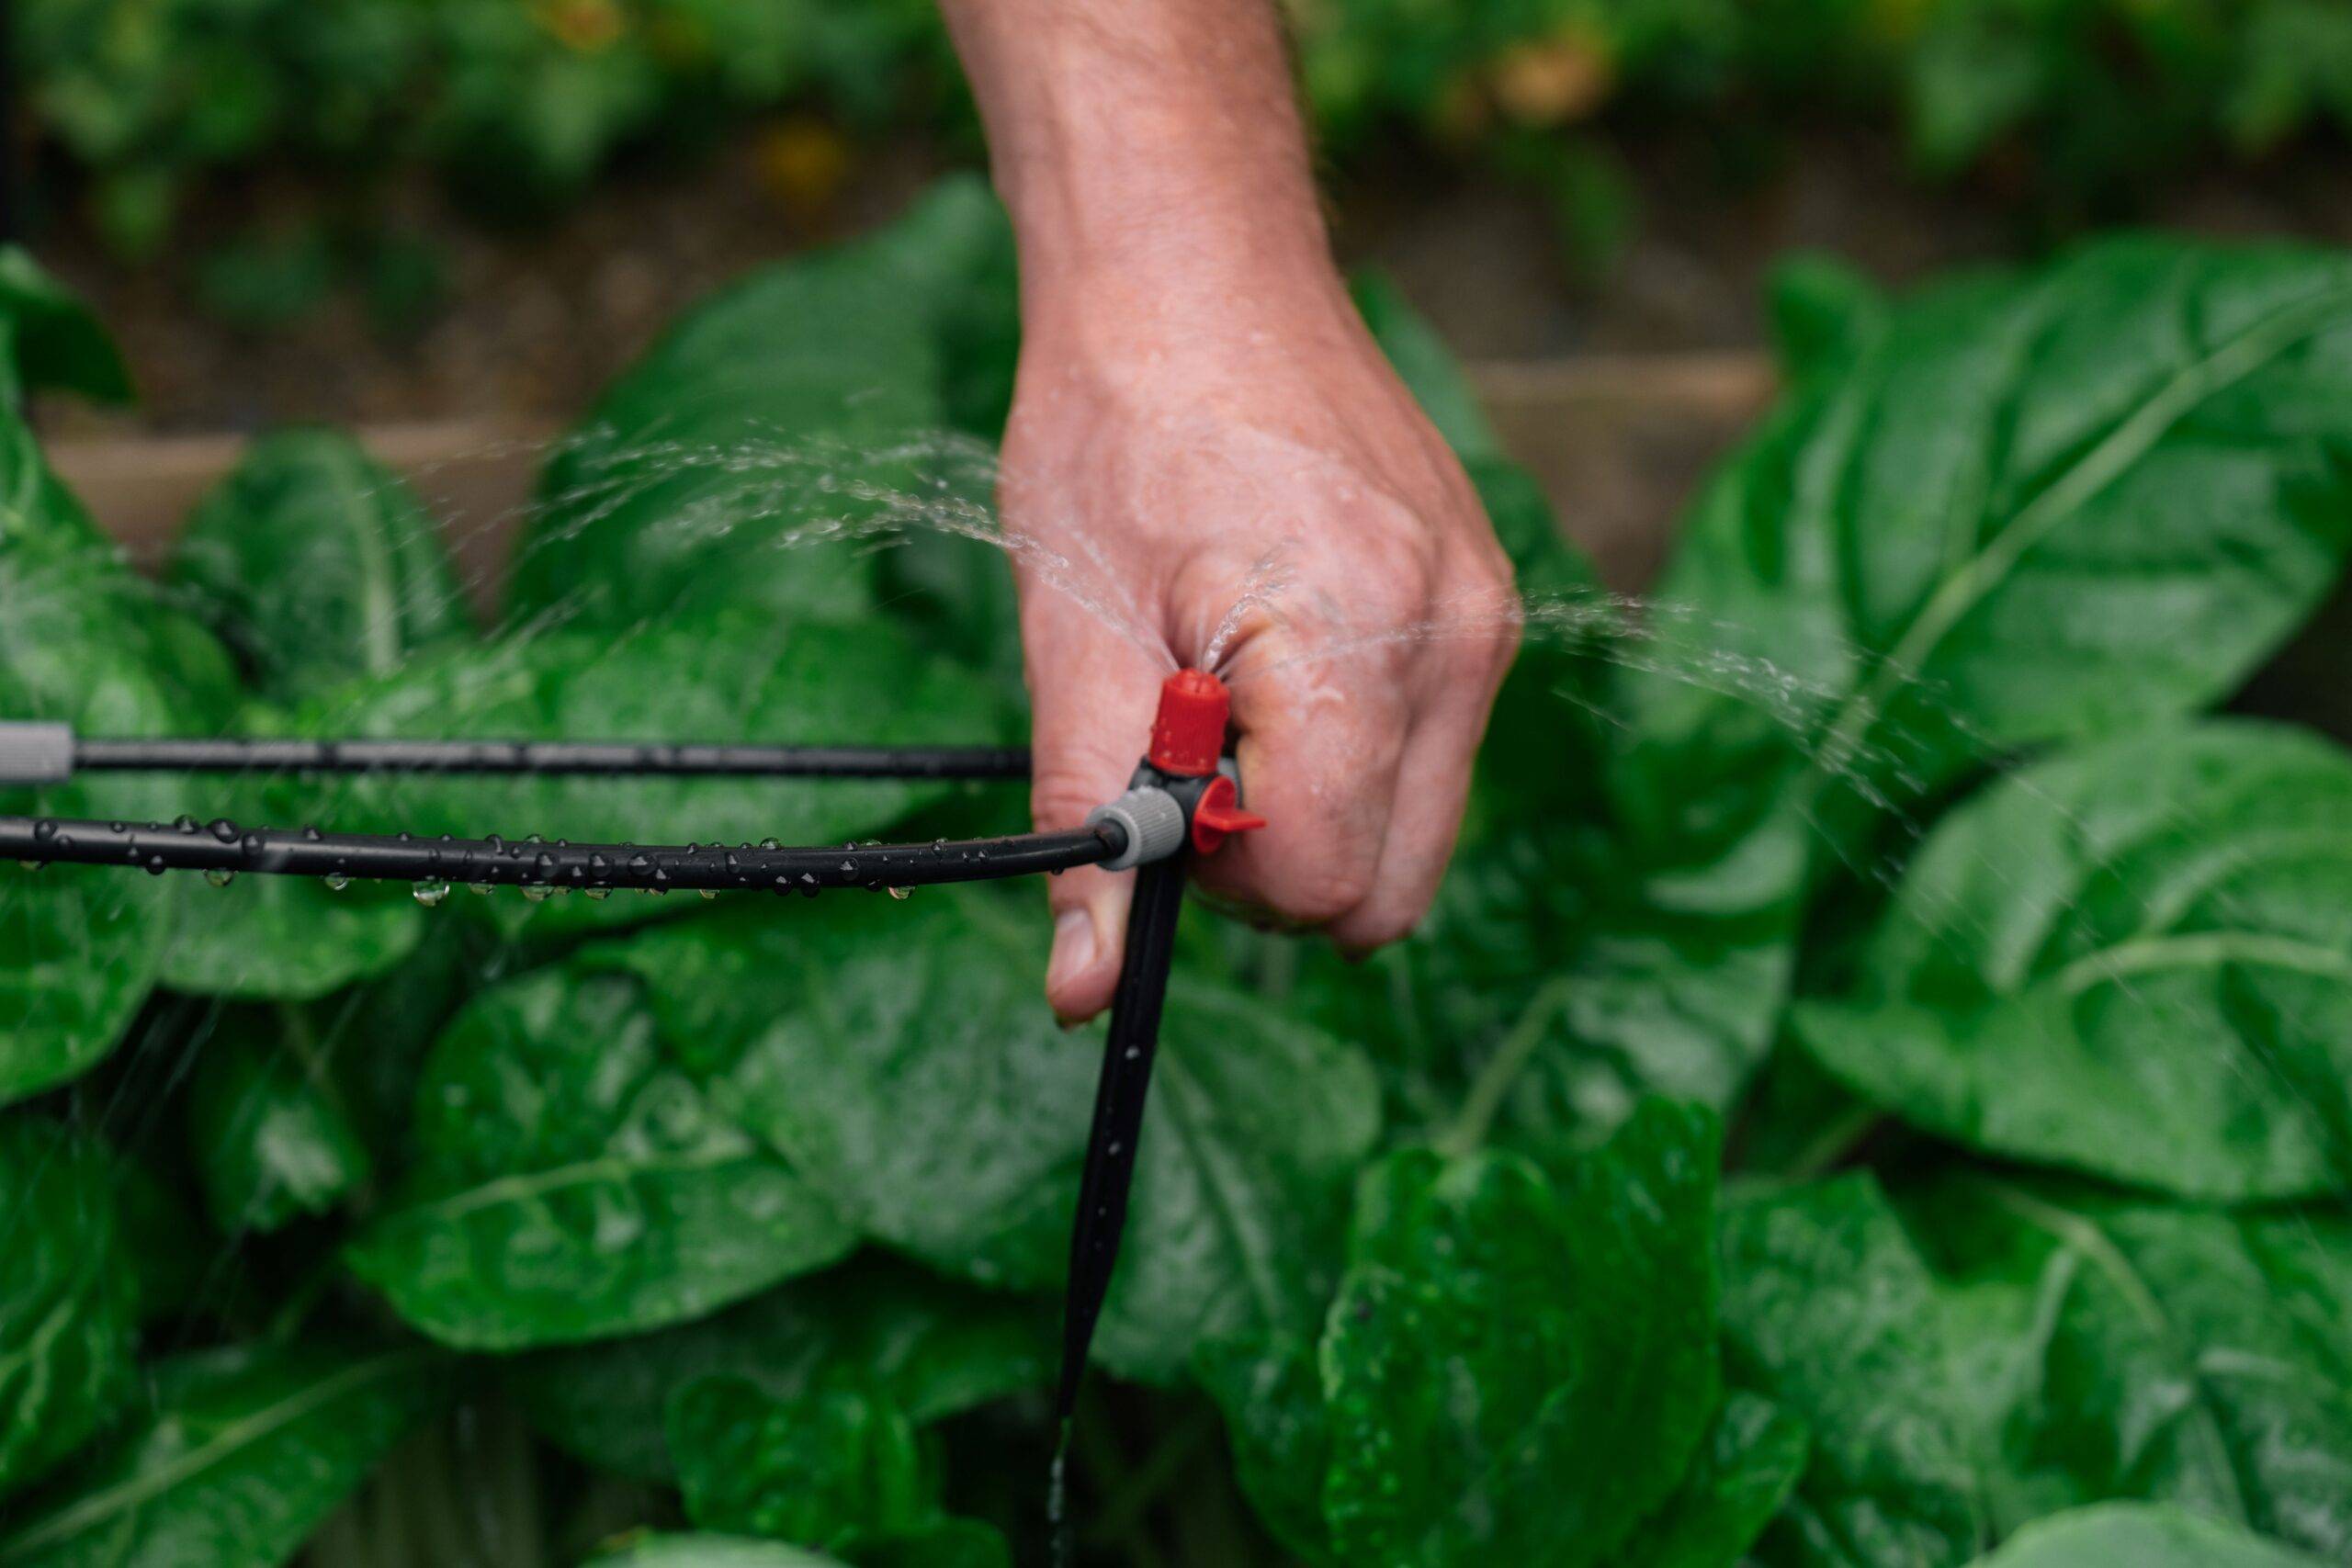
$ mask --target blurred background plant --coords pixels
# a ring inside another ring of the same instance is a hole
[[[389,228],[379,211],[386,184],[427,170],[467,214],[503,227],[548,220],[629,160],[680,160],[749,136],[759,178],[788,209],[819,213],[836,197],[860,146],[908,131],[941,141],[958,160],[977,152],[967,102],[929,0],[22,0],[17,8],[21,67],[47,158],[74,171],[62,198],[119,258],[145,262],[165,254],[190,204],[224,185],[291,175],[301,221],[209,241],[193,265],[198,299],[232,323],[263,327],[301,313],[338,282],[355,283],[388,328],[430,314],[439,298],[413,234]],[[1570,279],[1605,275],[1642,217],[1619,145],[1668,121],[1705,140],[1734,177],[1758,178],[1799,152],[1804,128],[1893,136],[1921,182],[1984,181],[2025,224],[2052,231],[2132,212],[2183,164],[2257,161],[2352,126],[2352,8],[2324,0],[1289,0],[1307,99],[1329,156],[1342,167],[1408,141],[1438,160],[1487,171],[1533,195],[1554,222]]]

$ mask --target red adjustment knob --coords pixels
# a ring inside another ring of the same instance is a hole
[[[1161,689],[1147,758],[1152,765],[1172,777],[1201,777],[1216,773],[1230,714],[1230,701],[1227,689],[1214,674],[1188,668],[1168,677]]]
[[[1207,784],[1193,814],[1192,837],[1195,850],[1202,854],[1214,853],[1230,834],[1261,829],[1269,825],[1265,818],[1240,808],[1238,789],[1232,778],[1220,774]]]

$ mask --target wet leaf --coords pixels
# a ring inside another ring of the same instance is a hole
[[[455,1347],[503,1349],[626,1335],[692,1319],[842,1257],[854,1235],[780,1157],[721,1115],[660,1043],[639,987],[617,974],[582,977],[546,969],[486,992],[454,1021],[435,1047],[416,1096],[417,1161],[396,1204],[354,1239],[349,1265],[413,1325]]]
[[[2219,722],[2068,751],[1998,782],[1942,821],[1906,872],[1890,912],[1866,949],[1856,997],[1799,1009],[1794,1037],[1845,1088],[1916,1125],[1977,1148],[2197,1197],[2235,1200],[2341,1190],[2352,1168],[2352,756],[2310,734],[2246,722]]]
[[[1736,1390],[1729,1393],[1675,1493],[1634,1533],[1613,1561],[1622,1568],[1710,1568],[1740,1561],[1778,1511],[1804,1469],[1810,1438],[1804,1427],[1761,1398]]]
[[[216,633],[239,653],[254,690],[277,701],[296,700],[355,677],[389,675],[421,649],[469,639],[465,605],[434,523],[404,483],[346,434],[318,428],[291,428],[259,438],[196,508],[175,548],[169,575]]]
[[[110,1054],[135,1016],[155,978],[174,913],[173,890],[155,878],[118,869],[54,866],[37,872],[0,865],[0,1103],[19,1099],[74,1077]]]
[[[2106,1568],[2127,1563],[2135,1568],[2316,1568],[2321,1560],[2288,1550],[2214,1521],[2171,1508],[2127,1505],[2109,1505],[2074,1511],[2030,1525],[1984,1562],[1984,1568]]]
[[[1295,1342],[1205,1352],[1204,1376],[1232,1423],[1246,1472],[1281,1467],[1250,1488],[1284,1543],[1312,1561],[1444,1563],[1610,1562],[1639,1520],[1672,1494],[1716,1406],[1712,1208],[1717,1139],[1704,1112],[1652,1101],[1602,1150],[1566,1166],[1556,1183],[1531,1162],[1502,1153],[1453,1157],[1408,1150],[1370,1169],[1360,1190],[1348,1265],[1312,1364]]]
[[[200,1045],[187,1103],[188,1144],[214,1223],[229,1235],[274,1231],[303,1214],[323,1214],[355,1193],[372,1175],[369,1153],[345,1106],[327,1051],[307,1018],[295,1008],[232,1011],[213,1024]]]
[[[794,1396],[779,1399],[742,1378],[707,1378],[681,1389],[670,1405],[668,1428],[688,1517],[700,1528],[728,1530],[822,1547],[856,1529],[893,1530],[921,1524],[939,1511],[914,1425],[903,1411],[856,1381],[821,1380]]]
[[[0,1496],[17,1492],[92,1436],[130,1394],[138,1291],[130,1258],[124,1247],[115,1193],[118,1170],[111,1152],[91,1136],[19,1111],[0,1121],[0,1254],[8,1260],[0,1273]]]
[[[2352,1222],[2332,1209],[2232,1213],[1965,1175],[1932,1187],[1909,1211],[1956,1293],[1976,1310],[1952,1321],[1971,1367],[2005,1526],[2060,1508],[2118,1498],[2171,1503],[2340,1562],[2352,1553],[2352,1363],[2343,1326],[2352,1320]],[[2006,1301],[2008,1311],[1984,1311],[1987,1297]]]
[[[934,464],[956,461],[965,437],[948,432],[961,357],[950,350],[956,328],[971,318],[965,296],[976,276],[989,276],[1008,243],[1004,215],[978,181],[944,183],[897,223],[872,236],[758,273],[689,313],[605,396],[547,468],[538,513],[520,546],[509,601],[517,623],[588,625],[616,630],[731,605],[789,620],[857,617],[874,605],[871,558],[854,541],[918,527]]]
[[[2195,710],[2227,694],[2323,597],[2343,568],[2352,520],[2352,266],[2329,251],[2222,246],[2150,236],[2090,244],[2034,273],[1970,276],[1903,301],[1845,367],[1808,380],[1713,479],[1656,595],[1690,618],[1690,647],[1626,685],[1635,726],[1616,793],[1623,811],[1682,873],[1658,881],[1687,907],[1757,908],[1789,896],[1821,855],[1817,833],[1849,850],[1860,826],[2006,750],[2113,732]]]
[[[446,1371],[437,1353],[411,1349],[368,1353],[325,1347],[253,1344],[169,1358],[152,1368],[152,1402],[33,1497],[0,1534],[0,1562],[14,1568],[171,1568],[198,1563],[276,1564],[291,1557],[318,1525],[409,1429],[446,1398]]]
[[[664,1034],[738,1117],[780,1151],[864,1234],[980,1282],[1016,1288],[1049,1288],[1061,1277],[1101,1036],[1061,1032],[1043,1003],[1044,921],[997,894],[937,888],[904,903],[831,897],[800,907],[748,904],[590,952],[586,963],[625,966],[644,980]],[[1139,1379],[1174,1377],[1200,1340],[1307,1321],[1347,1176],[1377,1134],[1376,1090],[1367,1066],[1338,1043],[1231,992],[1182,980],[1170,998],[1123,1258],[1095,1343],[1103,1363]]]
[[[630,1339],[535,1354],[508,1364],[504,1376],[534,1420],[553,1439],[603,1468],[651,1480],[666,1480],[675,1473],[662,1423],[672,1394],[703,1377],[739,1376],[775,1400],[790,1401],[830,1377],[855,1375],[920,1426],[1046,1382],[1056,1345],[1051,1314],[1023,1300],[973,1290],[876,1254],[828,1272],[787,1283],[709,1318]]]
[[[1770,1563],[1844,1568],[1905,1568],[1968,1562],[1985,1543],[1985,1521],[1973,1464],[1975,1435],[1962,1413],[1969,1409],[1943,1330],[1936,1283],[1872,1179],[1857,1174],[1823,1184],[1753,1195],[1727,1204],[1722,1226],[1724,1371],[1731,1384],[1760,1393],[1812,1431],[1812,1457],[1795,1493],[1758,1554]]]

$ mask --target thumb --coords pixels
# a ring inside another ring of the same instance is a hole
[[[1039,830],[1057,831],[1081,827],[1091,809],[1122,794],[1146,748],[1164,662],[1048,588],[1025,597],[1023,619],[1024,660],[1033,708],[1033,815]],[[1123,951],[1133,874],[1083,866],[1046,879],[1055,932],[1046,984],[1048,1002],[1065,1023],[1083,1021],[1102,1010],[1113,998]]]

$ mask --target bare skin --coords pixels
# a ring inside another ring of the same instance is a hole
[[[1163,674],[1205,658],[1219,626],[1254,580],[1281,588],[1244,612],[1222,648],[1248,803],[1272,821],[1201,865],[1204,885],[1281,922],[1323,928],[1346,950],[1367,950],[1406,935],[1428,908],[1455,841],[1477,742],[1516,641],[1504,615],[1481,636],[1413,639],[1416,625],[1485,617],[1511,605],[1509,566],[1461,468],[1384,360],[1350,303],[1329,253],[1276,23],[1266,0],[942,0],[979,103],[1021,251],[1024,341],[999,488],[1005,525],[1110,578],[1132,607],[1123,632],[1027,566],[1017,568],[1035,761],[1033,810],[1041,829],[1069,829],[1122,789],[1142,750]],[[1084,870],[1048,883],[1057,929],[1046,989],[1057,1014],[1074,1022],[1109,1004],[1124,935],[1131,876]]]

